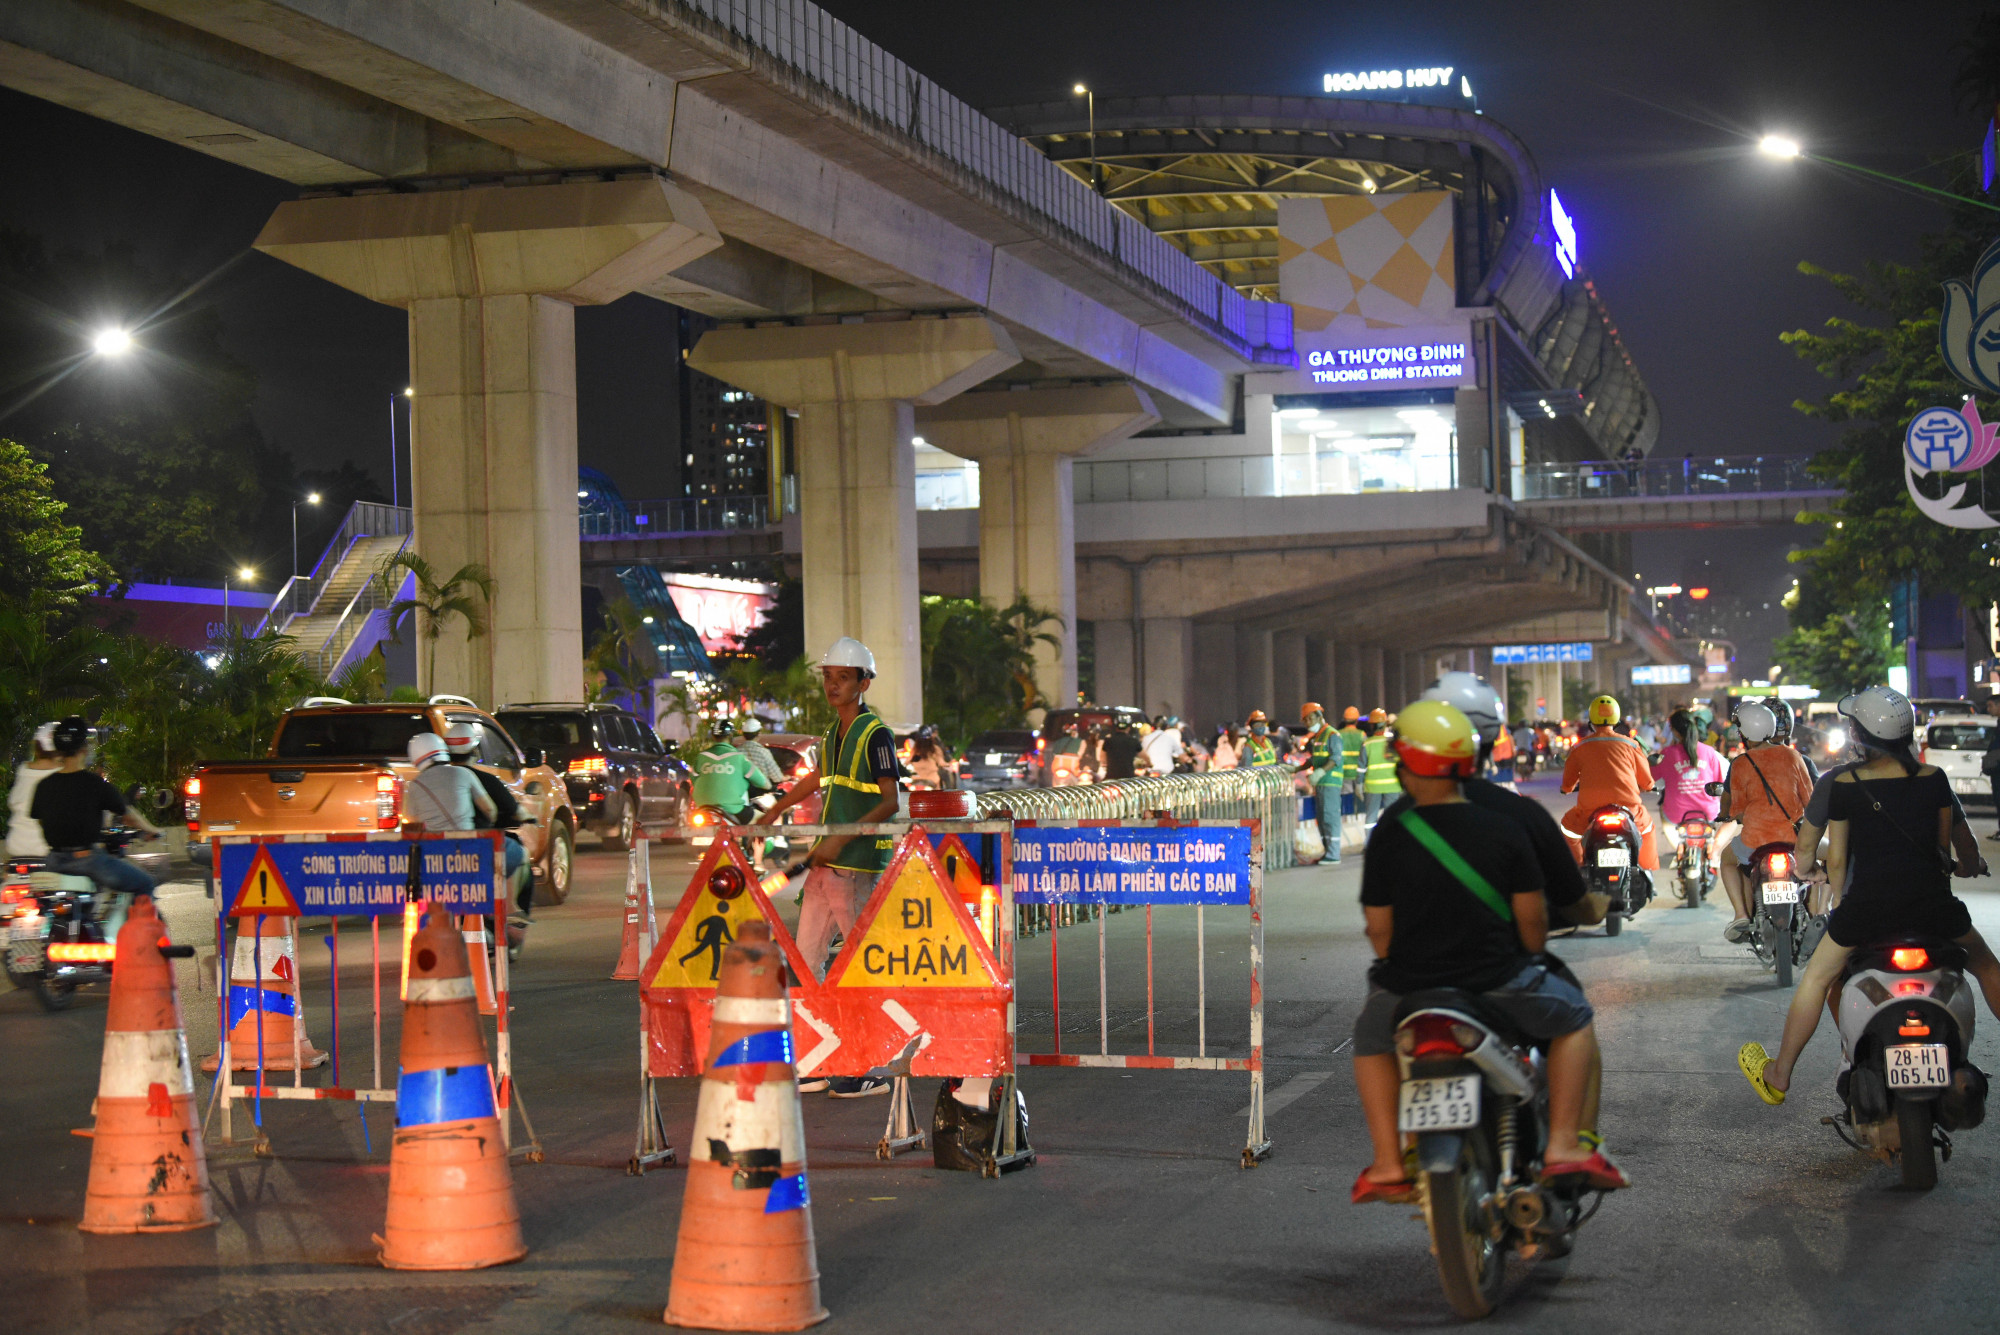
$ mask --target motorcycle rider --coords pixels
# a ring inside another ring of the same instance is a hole
[[[499,809],[471,768],[449,764],[450,752],[443,738],[436,733],[426,732],[414,735],[407,744],[407,757],[417,772],[405,787],[404,824],[416,830],[442,833],[477,829],[482,819],[489,828],[498,820]]]
[[[82,716],[68,716],[55,725],[49,737],[60,768],[42,779],[35,789],[28,816],[39,824],[49,848],[46,870],[57,874],[86,877],[115,898],[105,916],[106,939],[114,941],[132,896],[153,894],[154,881],[134,864],[96,848],[103,836],[105,814],[139,827],[151,839],[161,838],[161,832],[127,803],[115,786],[88,766],[93,732]]]
[[[1478,761],[1479,739],[1468,716],[1448,703],[1421,699],[1402,710],[1393,733],[1398,779],[1410,801],[1378,824],[1368,843],[1361,898],[1376,962],[1370,971],[1371,989],[1354,1026],[1354,1071],[1375,1154],[1351,1190],[1354,1202],[1410,1200],[1396,1113],[1400,1076],[1394,1049],[1395,1012],[1404,994],[1434,987],[1471,990],[1526,1038],[1547,1043],[1550,1123],[1542,1177],[1584,1176],[1593,1189],[1619,1189],[1630,1182],[1595,1142],[1579,1139],[1598,1061],[1592,1009],[1578,988],[1539,958],[1545,946],[1550,898],[1581,893],[1581,881],[1552,890],[1521,824],[1470,800],[1463,789]]]
[[[748,756],[730,743],[735,734],[735,726],[729,718],[714,720],[710,727],[711,744],[695,760],[696,777],[691,790],[694,806],[714,808],[727,815],[733,824],[748,824],[756,814],[751,806],[749,794],[752,789],[767,790],[773,785]]]
[[[60,761],[55,752],[53,739],[57,723],[47,721],[37,728],[33,737],[31,758],[16,770],[9,797],[9,821],[6,832],[5,849],[7,857],[19,859],[47,859],[50,850],[40,826],[30,815],[33,797],[42,780],[60,770]]]
[[[516,906],[521,915],[532,917],[532,875],[528,872],[524,845],[514,830],[522,821],[518,800],[498,777],[477,768],[474,763],[483,738],[483,725],[475,721],[462,720],[449,723],[443,735],[450,763],[472,775],[494,806],[495,814],[491,819],[479,819],[473,828],[497,828],[503,832],[504,870],[507,884],[514,890]]]
[[[1739,1050],[1739,1066],[1766,1104],[1784,1102],[1796,1062],[1815,1032],[1822,1007],[1834,1008],[1841,971],[1853,949],[1910,935],[1947,939],[1961,946],[1991,1012],[2000,1017],[2000,963],[1973,925],[1965,904],[1951,891],[1949,878],[1982,876],[1987,868],[1968,832],[1961,832],[1949,781],[1936,767],[1919,763],[1911,749],[1916,714],[1906,695],[1878,685],[1840,702],[1862,760],[1828,774],[1826,873],[1837,887],[1848,876],[1846,891],[1828,919],[1825,936],[1813,952],[1787,1012],[1780,1051],[1774,1059],[1754,1040]],[[1949,867],[1944,851],[1948,845],[1955,851]],[[1968,1069],[1960,1079],[1984,1078]]]
[[[771,788],[775,789],[783,783],[786,776],[770,749],[762,740],[764,726],[762,720],[754,714],[746,714],[739,723],[740,749],[758,771],[764,775]]]
[[[1777,716],[1762,700],[1749,700],[1736,710],[1735,725],[1747,749],[1731,762],[1720,818],[1741,822],[1742,833],[1729,844],[1728,855],[1722,858],[1722,878],[1736,917],[1725,930],[1725,938],[1735,944],[1748,939],[1752,909],[1748,868],[1757,849],[1772,843],[1796,843],[1798,823],[1804,814],[1813,785],[1801,756],[1777,741]]]
[[[1640,796],[1650,791],[1654,780],[1644,750],[1632,739],[1614,731],[1622,715],[1617,699],[1603,694],[1590,702],[1588,713],[1590,733],[1572,745],[1564,764],[1560,792],[1579,794],[1575,807],[1561,819],[1576,860],[1581,865],[1583,837],[1593,813],[1604,806],[1620,806],[1632,813],[1640,836],[1639,867],[1652,871],[1658,868],[1653,821]]]
[[[1684,708],[1672,711],[1667,724],[1674,739],[1663,749],[1654,772],[1665,781],[1660,803],[1663,819],[1660,831],[1670,849],[1678,849],[1680,823],[1692,817],[1716,823],[1722,800],[1706,793],[1706,785],[1723,781],[1726,770],[1720,753],[1700,740],[1700,727],[1691,712]],[[1717,852],[1711,845],[1710,867],[1713,871]]]

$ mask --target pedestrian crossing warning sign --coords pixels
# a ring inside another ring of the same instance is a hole
[[[743,924],[760,921],[776,925],[776,914],[732,841],[719,839],[711,845],[670,920],[652,958],[653,970],[645,984],[652,988],[689,988],[711,990],[716,988],[724,951],[735,941]]]
[[[270,852],[269,846],[260,844],[227,912],[229,916],[300,916],[300,908]]]
[[[977,925],[946,878],[927,841],[907,840],[883,875],[873,901],[861,917],[833,969],[834,986],[845,988],[990,988],[998,986],[999,971]]]

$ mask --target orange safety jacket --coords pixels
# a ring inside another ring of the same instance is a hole
[[[1561,791],[1578,793],[1577,805],[1562,818],[1562,824],[1571,837],[1571,851],[1581,860],[1581,840],[1592,814],[1603,806],[1616,805],[1632,811],[1641,837],[1639,866],[1655,870],[1658,865],[1652,817],[1640,798],[1653,787],[1652,773],[1644,751],[1636,742],[1605,727],[1597,729],[1571,747],[1565,763]]]

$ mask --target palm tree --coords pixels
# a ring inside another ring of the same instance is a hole
[[[494,594],[494,580],[481,564],[468,563],[443,580],[427,560],[412,552],[399,552],[385,560],[376,578],[381,596],[390,600],[387,611],[394,639],[401,644],[401,624],[415,615],[420,635],[430,642],[426,685],[434,691],[436,683],[435,659],[438,642],[453,617],[464,620],[467,640],[482,638],[487,632],[486,612]],[[415,581],[415,597],[398,596],[406,575]]]

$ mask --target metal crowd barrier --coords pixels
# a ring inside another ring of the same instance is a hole
[[[1138,819],[1163,814],[1177,820],[1256,820],[1262,821],[1265,871],[1294,866],[1293,833],[1299,818],[1299,802],[1291,767],[1282,764],[1190,774],[1112,780],[1068,787],[1001,790],[976,794],[978,818],[989,819],[1005,815],[1028,820],[1107,820]]]

